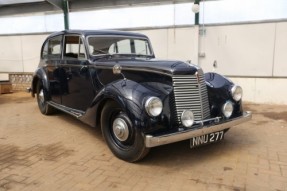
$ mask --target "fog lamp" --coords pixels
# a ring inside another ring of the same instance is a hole
[[[194,121],[194,115],[192,111],[190,110],[187,110],[183,111],[183,112],[181,116],[181,121],[183,125],[183,126],[187,127],[191,127],[193,125]]]
[[[222,112],[225,117],[228,118],[232,115],[233,111],[233,106],[232,102],[228,101],[222,106]]]

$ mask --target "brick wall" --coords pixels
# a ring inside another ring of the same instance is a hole
[[[15,91],[24,91],[29,87],[31,87],[32,78],[33,74],[31,73],[10,73],[9,76],[9,80],[12,84],[12,90]]]

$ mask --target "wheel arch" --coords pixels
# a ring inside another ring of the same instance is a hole
[[[135,126],[139,126],[144,127],[145,125],[145,118],[149,117],[145,111],[144,105],[143,103],[146,98],[147,100],[147,95],[154,95],[151,90],[147,89],[142,86],[138,83],[128,80],[127,81],[123,80],[119,80],[119,81],[115,83],[109,84],[104,88],[100,91],[94,99],[91,105],[87,110],[85,114],[80,118],[83,122],[88,124],[94,127],[100,125],[101,114],[104,106],[108,101],[113,101],[117,103],[129,117]],[[139,91],[144,89],[147,93],[143,95],[141,91]],[[123,86],[123,82],[125,85]]]
[[[119,101],[122,99],[116,98],[114,96],[101,93],[100,95],[96,96],[93,102],[91,107],[87,109],[86,113],[80,118],[80,120],[89,125],[93,127],[101,127],[101,119],[102,111],[105,105],[109,102],[114,102],[118,104],[123,110],[126,110],[126,106],[123,102]]]
[[[31,89],[32,87],[31,93],[34,98],[35,96],[35,95],[37,91],[37,85],[39,81],[41,81],[45,89],[49,96],[49,84],[48,80],[47,75],[44,70],[43,68],[38,68],[40,69],[37,69],[33,77],[32,84],[30,85],[32,85]]]
[[[102,111],[105,105],[109,102],[114,102],[120,106],[121,106],[115,99],[109,98],[105,98],[105,99],[101,101],[97,108],[96,119],[96,126],[101,127],[101,121]]]

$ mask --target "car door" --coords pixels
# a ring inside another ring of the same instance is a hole
[[[47,79],[49,83],[49,91],[51,98],[52,101],[59,104],[61,103],[62,88],[61,87],[61,75],[59,75],[58,70],[57,70],[61,62],[62,41],[63,36],[59,35],[51,38],[46,41],[42,52],[42,65],[45,65],[45,71],[47,75]]]
[[[88,61],[83,39],[78,35],[65,35],[64,39],[63,52],[63,57],[61,65],[61,72],[65,79],[65,84],[63,84],[62,105],[74,109],[82,111],[86,111],[86,110],[90,105],[95,95],[93,84],[91,77],[89,66],[89,62]]]

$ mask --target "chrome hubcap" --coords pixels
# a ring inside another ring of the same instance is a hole
[[[116,118],[113,123],[113,132],[117,139],[121,141],[126,141],[129,135],[129,131],[127,123],[121,118]]]
[[[39,93],[39,100],[42,105],[44,102],[44,93],[42,88]]]

